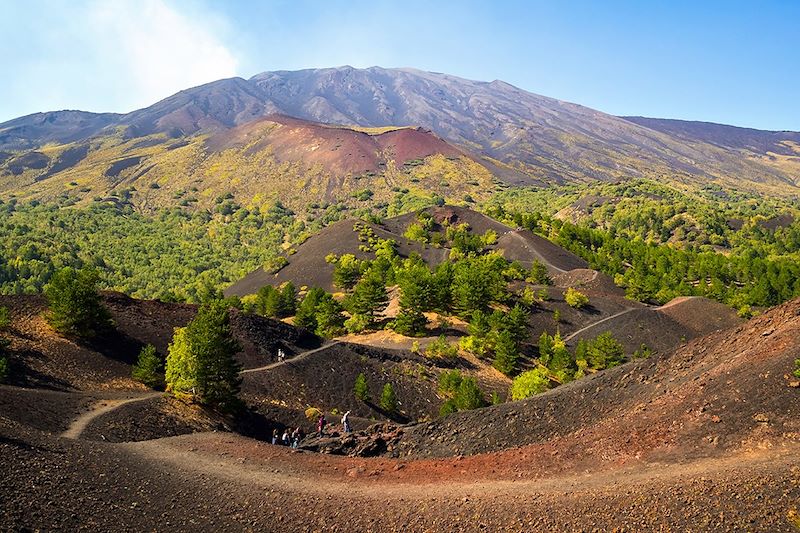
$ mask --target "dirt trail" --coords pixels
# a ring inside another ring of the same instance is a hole
[[[497,463],[462,472],[457,478],[437,479],[438,475],[425,473],[424,460],[417,469],[412,461],[381,461],[340,457],[326,458],[326,462],[318,464],[318,457],[275,449],[267,444],[218,434],[204,433],[120,445],[127,451],[155,463],[161,462],[191,472],[217,477],[229,482],[273,488],[314,495],[334,495],[338,498],[393,500],[415,499],[456,498],[496,495],[506,496],[523,494],[585,493],[630,487],[680,485],[688,478],[711,477],[775,465],[790,469],[800,453],[798,446],[788,446],[776,451],[758,450],[743,452],[724,457],[708,458],[681,464],[642,463],[622,468],[604,468],[591,472],[570,473],[524,480],[498,479],[493,474]],[[410,476],[396,468],[397,463],[404,464],[406,470],[419,471]],[[501,453],[492,461],[503,462]]]
[[[547,266],[560,273],[564,273],[568,272],[568,271],[556,266],[542,255],[540,252],[530,246],[528,242],[522,234],[517,231],[512,231],[508,233],[508,234],[521,243],[524,248],[538,258],[538,260]]]
[[[83,432],[93,420],[118,408],[126,404],[134,402],[142,401],[160,396],[162,392],[152,392],[139,395],[131,398],[119,399],[109,399],[101,400],[92,405],[89,411],[83,414],[71,422],[67,430],[61,434],[61,438],[74,439],[79,439]]]
[[[266,370],[273,369],[288,363],[299,361],[313,354],[329,348],[340,343],[342,341],[334,341],[324,344],[318,348],[309,351],[303,352],[292,358],[255,368],[247,369],[240,371],[240,374],[244,374]]]
[[[569,335],[563,339],[564,343],[569,341],[578,335],[600,324],[626,314],[630,312],[641,308],[628,308],[624,310],[607,317],[599,320],[588,325],[580,329]]]
[[[673,306],[678,305],[692,299],[699,298],[695,296],[688,296],[686,297],[681,297],[675,298],[663,306],[657,307],[643,307],[645,308],[635,307],[629,308],[592,323],[576,331],[564,338],[564,342],[567,342],[574,338],[578,335],[600,324],[626,314],[635,310],[644,309],[649,309],[653,311],[658,311],[669,308]]]

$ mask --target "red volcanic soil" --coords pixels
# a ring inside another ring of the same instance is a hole
[[[0,470],[5,474],[0,488],[1,530],[131,530],[190,529],[200,531],[554,531],[558,530],[681,531],[793,531],[800,499],[800,387],[790,374],[800,353],[800,299],[774,309],[749,322],[691,342],[674,352],[623,365],[526,400],[462,413],[396,430],[397,440],[387,444],[387,457],[367,458],[321,455],[275,446],[230,433],[210,432],[135,442],[155,435],[151,429],[161,423],[165,435],[215,428],[214,421],[193,419],[178,405],[133,391],[118,397],[119,408],[90,421],[78,437],[66,438],[58,434],[98,409],[94,395],[0,387]],[[349,355],[321,350],[299,361],[297,372],[331,373],[331,381]],[[271,387],[293,379],[288,361],[262,385]],[[15,318],[15,343],[22,326]]]
[[[419,128],[404,128],[377,134],[371,134],[351,129],[344,126],[332,126],[279,115],[271,115],[264,118],[250,122],[227,131],[222,131],[209,138],[207,145],[212,152],[233,148],[247,147],[248,152],[270,150],[278,161],[303,163],[308,166],[320,165],[328,172],[335,175],[354,175],[382,171],[391,159],[399,166],[411,160],[423,159],[432,155],[439,154],[449,157],[458,157],[467,155],[430,132]]]

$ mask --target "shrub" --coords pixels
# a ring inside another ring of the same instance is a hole
[[[369,316],[361,314],[355,314],[344,322],[344,326],[348,333],[360,333],[367,329],[372,322],[371,318]]]
[[[652,351],[646,344],[642,343],[639,348],[632,354],[632,359],[644,359],[649,357],[652,355]]]
[[[524,372],[515,378],[512,383],[511,392],[511,396],[513,400],[521,400],[546,391],[549,387],[549,376],[548,372],[545,368],[539,367],[532,370]]]
[[[796,359],[795,362],[795,369],[793,373],[794,376],[800,378],[800,359]]]
[[[365,402],[369,401],[369,391],[367,381],[365,375],[360,372],[356,379],[353,387],[355,398],[360,401]]]
[[[444,335],[440,335],[439,337],[428,345],[425,351],[425,356],[429,358],[438,359],[452,359],[458,356],[458,346],[449,343]]]
[[[571,287],[568,287],[564,295],[565,300],[568,305],[579,310],[589,304],[589,299],[586,295]]]
[[[8,327],[11,323],[10,319],[10,315],[7,307],[0,307],[0,329],[4,329]]]
[[[456,394],[454,398],[456,406],[459,411],[474,409],[485,406],[485,399],[483,393],[478,386],[474,377],[467,377],[462,379],[458,387]]]
[[[309,420],[315,420],[319,418],[322,414],[322,410],[316,407],[309,407],[304,411],[305,417]]]
[[[137,362],[132,369],[132,378],[151,388],[155,388],[161,385],[163,381],[163,377],[161,374],[161,368],[162,360],[158,357],[154,345],[148,344],[140,351]]]
[[[438,389],[439,393],[449,398],[454,396],[463,379],[460,371],[456,369],[457,370],[446,371],[440,374],[438,381]]]
[[[381,396],[379,405],[382,410],[387,413],[391,414],[396,412],[397,408],[397,400],[392,384],[388,383],[384,385]]]
[[[109,314],[102,304],[96,287],[99,277],[97,271],[90,269],[75,270],[69,266],[54,274],[44,291],[48,301],[49,308],[46,317],[53,329],[62,334],[82,338],[91,338],[101,331],[110,327],[111,323]]]

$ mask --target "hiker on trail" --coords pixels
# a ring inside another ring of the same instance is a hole
[[[324,433],[324,429],[327,424],[327,420],[325,418],[324,414],[320,414],[317,424],[318,434],[319,437],[322,438]]]
[[[341,422],[345,433],[350,433],[352,430],[350,425],[349,418],[350,411],[347,411],[342,417]]]
[[[290,445],[290,436],[288,428],[286,430],[285,428],[282,438],[282,444],[286,446]]]
[[[272,439],[271,443],[275,446],[278,442],[279,434],[277,427],[275,430],[274,428],[272,435]]]
[[[283,362],[285,358],[285,355],[284,351],[280,348],[278,348],[277,355],[278,362]]]
[[[302,438],[302,432],[300,427],[297,427],[292,433],[291,447],[295,449],[297,449],[299,445],[299,443]]]

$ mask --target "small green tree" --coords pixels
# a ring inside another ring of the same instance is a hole
[[[800,378],[800,359],[796,359],[795,362],[795,369],[793,373],[793,374],[795,377]]]
[[[598,370],[619,365],[624,359],[624,349],[621,343],[609,332],[605,332],[589,343],[587,350],[587,359],[591,367]]]
[[[388,303],[388,294],[382,278],[375,272],[370,269],[364,276],[353,288],[353,292],[347,300],[347,306],[349,311],[354,315],[362,315],[368,317],[370,325],[374,321],[375,315],[379,313],[385,309]]]
[[[44,291],[48,301],[49,308],[46,317],[51,326],[58,332],[64,335],[86,338],[94,337],[97,333],[110,327],[111,323],[109,314],[102,304],[100,296],[97,290],[99,275],[95,269],[87,269],[75,270],[69,266],[56,272],[51,278]]]
[[[352,254],[346,254],[338,258],[335,264],[333,274],[333,282],[336,287],[346,291],[351,290],[358,281],[361,275],[362,263]]]
[[[473,377],[464,377],[459,385],[454,398],[456,406],[459,411],[470,410],[482,407],[486,405],[484,395]]]
[[[359,373],[355,381],[353,390],[356,399],[360,401],[365,402],[369,401],[369,390],[367,381],[364,373]]]
[[[379,405],[384,412],[392,414],[396,412],[397,408],[397,400],[392,384],[388,383],[384,385],[381,396]]]
[[[295,326],[304,328],[312,332],[316,330],[318,325],[316,317],[316,312],[319,302],[324,298],[325,292],[323,289],[315,287],[309,290],[297,309],[293,322]]]
[[[151,388],[158,388],[163,382],[163,377],[161,373],[161,366],[162,362],[153,345],[148,344],[140,351],[137,362],[132,369],[132,378]]]
[[[513,374],[516,370],[517,362],[519,358],[519,349],[517,344],[508,330],[503,330],[497,334],[495,342],[495,355],[493,363],[494,368],[507,375]]]
[[[574,288],[570,287],[564,292],[564,297],[567,304],[572,307],[577,309],[581,309],[589,304],[589,297]]]
[[[175,328],[172,342],[168,347],[168,354],[166,359],[165,376],[167,391],[177,395],[193,395],[196,387],[197,365],[197,357],[192,351],[187,328]]]
[[[545,331],[543,331],[539,339],[538,345],[539,359],[541,365],[548,366],[553,355],[553,338]]]
[[[315,331],[317,335],[324,337],[334,337],[343,333],[346,319],[341,304],[334,299],[332,295],[324,293],[316,307],[315,315],[315,319],[317,326]]]
[[[546,391],[549,387],[549,375],[547,369],[538,367],[532,370],[524,372],[515,378],[512,383],[511,392],[511,396],[513,400],[521,400]]]
[[[428,321],[427,317],[419,309],[401,307],[399,312],[392,325],[392,329],[401,335],[412,336],[420,336],[424,335]]]
[[[530,283],[545,285],[551,285],[552,281],[545,265],[538,260],[534,260],[531,267],[529,275],[527,279]]]
[[[9,311],[7,307],[0,307],[0,329],[4,329],[8,327],[11,323]]]

